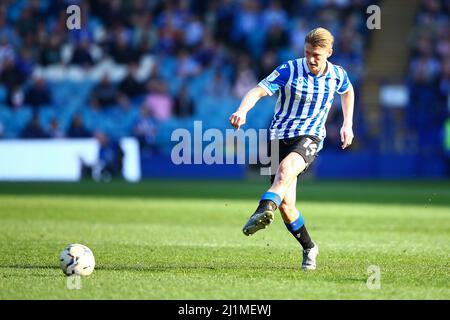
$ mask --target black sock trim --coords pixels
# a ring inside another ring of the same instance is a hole
[[[297,240],[301,245],[304,250],[314,247],[314,243],[313,243],[305,226],[304,224],[301,228],[296,231],[291,232],[291,233]]]

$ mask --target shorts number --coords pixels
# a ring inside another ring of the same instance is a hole
[[[312,142],[314,141],[309,138],[307,138],[303,146],[306,150],[306,156],[314,155],[316,153],[317,149],[317,144],[316,144]]]

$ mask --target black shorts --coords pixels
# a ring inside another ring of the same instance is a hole
[[[308,169],[317,156],[317,150],[321,141],[319,137],[308,135],[305,135],[297,137],[277,140],[279,141],[279,158],[278,160],[280,164],[283,159],[287,157],[291,152],[295,152],[301,155],[306,162],[306,166],[302,173],[298,174],[300,175]],[[271,175],[271,182],[272,184],[276,175]]]

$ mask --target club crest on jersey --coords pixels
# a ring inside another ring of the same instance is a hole
[[[267,78],[267,80],[271,82],[275,80],[280,74],[278,71],[274,70]]]

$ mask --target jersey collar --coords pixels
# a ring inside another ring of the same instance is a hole
[[[304,58],[303,61],[303,65],[308,74],[309,75],[315,78],[320,78],[325,76],[329,74],[330,73],[331,65],[329,61],[327,61],[326,72],[325,72],[321,75],[320,76],[316,76],[315,74],[311,72],[306,62],[306,58]]]

